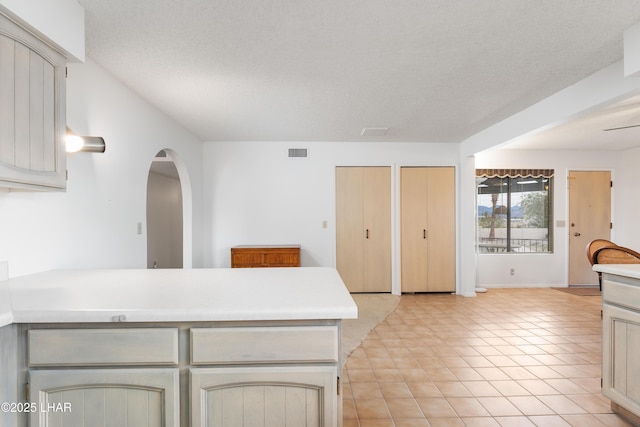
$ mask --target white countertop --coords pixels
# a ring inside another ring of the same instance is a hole
[[[4,282],[0,282],[0,327],[4,326],[11,323],[13,318],[12,314],[11,305],[11,298],[8,285],[6,281]]]
[[[302,267],[298,268],[208,269],[58,270],[13,278],[0,283],[0,326],[15,323],[111,322],[115,321],[140,322],[279,320],[304,320],[357,318],[357,307],[335,269],[320,267]]]
[[[640,264],[596,264],[593,266],[593,270],[599,272],[611,274],[633,278],[640,279]]]

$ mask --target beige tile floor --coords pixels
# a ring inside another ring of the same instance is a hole
[[[374,329],[347,359],[343,374],[343,427],[394,426],[398,427],[425,426],[630,426],[610,410],[610,401],[600,394],[601,352],[601,296],[577,296],[550,289],[490,289],[487,293],[471,298],[447,294],[427,294],[403,295],[396,310]]]

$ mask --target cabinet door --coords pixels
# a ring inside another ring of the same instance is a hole
[[[295,426],[304,427],[336,426],[341,425],[338,419],[337,372],[334,366],[315,367],[311,366],[291,367],[230,367],[190,369],[191,405],[191,421],[193,427],[242,426],[265,427]]]
[[[336,266],[350,292],[390,292],[391,288],[391,173],[389,167],[336,167]]]
[[[363,206],[365,237],[363,244],[364,260],[364,292],[391,292],[391,176],[389,167],[370,167],[365,169],[363,193]]]
[[[401,172],[401,269],[403,292],[455,292],[455,204],[454,167],[402,167]]]
[[[336,167],[336,266],[339,273],[350,292],[364,292],[364,260],[363,241],[365,232],[364,227],[364,206],[363,202],[364,168],[356,167]]]
[[[0,403],[7,402],[20,402],[22,395],[19,391],[20,364],[18,362],[18,358],[16,349],[20,348],[19,339],[18,325],[12,324],[0,327]],[[7,427],[16,427],[23,424],[21,420],[19,424],[18,414],[13,413],[0,410],[0,426]]]
[[[401,168],[401,275],[403,292],[424,292],[428,290],[427,235],[427,192],[426,188],[427,168]]]
[[[602,367],[603,387],[602,391],[605,396],[634,414],[640,417],[640,366],[637,362],[640,351],[640,313],[603,303],[603,354]]]
[[[0,13],[0,124],[0,186],[47,189],[56,188],[65,188],[66,180],[66,154],[64,148],[64,135],[66,131],[65,106],[65,61],[64,57]]]
[[[96,369],[88,370],[34,370],[30,372],[30,388],[33,402],[37,405],[36,410],[30,413],[30,426],[50,427],[65,426],[84,427],[109,426],[118,427],[179,427],[179,377],[177,369],[128,369],[124,370]]]
[[[428,223],[427,236],[428,252],[427,256],[429,265],[427,282],[429,292],[455,292],[455,198],[454,167],[435,167],[428,168],[427,187],[427,213]]]

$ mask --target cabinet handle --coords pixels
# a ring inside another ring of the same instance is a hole
[[[426,229],[423,229],[423,239],[426,239],[427,235],[426,237]]]
[[[366,229],[366,239],[369,239],[369,229]]]

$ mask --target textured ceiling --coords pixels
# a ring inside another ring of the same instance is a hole
[[[634,0],[182,0],[79,0],[86,13],[86,54],[157,107],[205,141],[268,140],[285,141],[405,141],[458,142],[532,104],[623,58],[622,32],[640,19],[640,1]],[[364,127],[390,127],[386,136],[372,138],[359,135]]]

